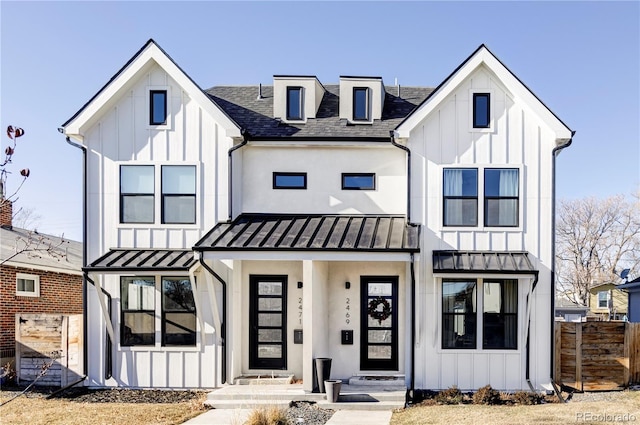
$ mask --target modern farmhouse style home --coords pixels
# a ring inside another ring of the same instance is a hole
[[[554,290],[553,275],[553,225],[555,158],[572,140],[573,132],[482,44],[436,88],[387,86],[379,76],[340,76],[336,84],[324,84],[312,75],[274,75],[272,85],[222,86],[203,90],[151,39],[61,128],[69,143],[84,151],[86,322],[86,385],[177,388],[216,387],[244,376],[293,375],[312,391],[315,358],[332,358],[331,378],[344,379],[359,376],[395,377],[410,389],[477,388],[488,384],[501,390],[552,390]]]

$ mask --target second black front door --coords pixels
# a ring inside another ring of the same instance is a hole
[[[361,276],[361,335],[360,366],[361,370],[386,370],[393,371],[398,370],[398,304],[397,300],[398,286],[398,276]]]
[[[275,275],[250,275],[250,318],[249,341],[249,368],[254,369],[286,369],[286,302],[287,276]]]

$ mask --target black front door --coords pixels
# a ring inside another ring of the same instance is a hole
[[[386,370],[393,371],[398,370],[398,304],[397,300],[398,286],[398,276],[361,276],[361,337],[360,366],[361,370]]]
[[[287,276],[276,275],[250,275],[250,302],[249,365],[250,369],[286,369],[286,300]]]

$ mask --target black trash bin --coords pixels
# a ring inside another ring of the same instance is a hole
[[[315,378],[317,382],[318,392],[325,393],[325,388],[324,381],[330,379],[331,366],[332,358],[315,358],[315,367],[316,371]]]

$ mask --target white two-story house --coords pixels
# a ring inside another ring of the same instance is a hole
[[[553,366],[553,226],[555,155],[571,143],[573,132],[482,44],[436,88],[387,86],[379,76],[340,76],[336,84],[323,84],[315,76],[275,75],[271,86],[224,86],[203,90],[151,39],[62,127],[68,142],[84,151],[86,322],[86,385],[178,388],[217,387],[244,375],[293,375],[312,391],[315,358],[332,358],[331,378],[376,375],[401,377],[410,389],[477,388],[488,384],[502,390],[550,390]]]

